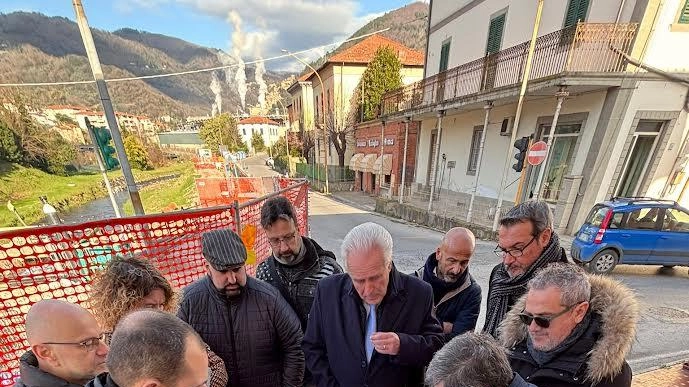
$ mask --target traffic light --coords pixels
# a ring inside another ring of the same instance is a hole
[[[524,167],[524,163],[526,156],[526,154],[529,144],[530,137],[523,137],[515,141],[514,146],[519,152],[514,155],[514,158],[518,161],[511,167],[517,172],[521,172]]]
[[[110,142],[112,138],[110,133],[108,129],[104,128],[94,128],[95,135],[98,147],[100,150],[103,157],[104,163],[107,170],[111,170],[115,169],[119,166],[119,162],[116,157],[116,152],[114,148],[110,146]]]

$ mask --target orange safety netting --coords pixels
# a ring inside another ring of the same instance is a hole
[[[196,178],[195,181],[201,207],[210,207],[220,205],[230,205],[236,201],[240,203],[259,198],[266,194],[263,178],[257,177],[233,177],[229,178],[221,177],[208,177],[204,178]]]
[[[136,254],[148,258],[158,267],[176,289],[180,289],[204,275],[205,271],[200,242],[202,232],[220,228],[241,229],[240,233],[249,253],[247,272],[254,274],[256,265],[270,254],[270,247],[260,225],[260,210],[265,200],[272,196],[283,195],[292,201],[297,212],[299,231],[305,235],[308,231],[308,186],[304,181],[276,193],[238,205],[127,218],[109,219],[79,224],[24,229],[0,233],[0,386],[10,386],[18,376],[18,359],[28,348],[24,327],[24,317],[31,305],[43,299],[63,299],[89,308],[88,298],[89,284],[94,273],[100,270],[115,255]]]

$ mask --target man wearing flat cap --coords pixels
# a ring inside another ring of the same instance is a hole
[[[178,317],[193,327],[216,354],[223,358],[229,376],[228,387],[263,387],[302,386],[304,371],[304,356],[301,348],[302,334],[300,322],[296,314],[276,289],[263,281],[247,276],[245,265],[247,251],[239,236],[229,229],[220,229],[207,232],[202,235],[202,252],[206,262],[207,276],[186,287],[178,313]]]

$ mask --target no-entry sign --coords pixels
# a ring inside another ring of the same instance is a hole
[[[531,146],[527,154],[527,160],[530,165],[536,166],[540,164],[545,160],[547,153],[547,144],[543,141],[538,141]]]

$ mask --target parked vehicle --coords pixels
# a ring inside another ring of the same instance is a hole
[[[617,264],[650,265],[661,265],[666,267],[681,266],[689,266],[689,210],[672,201],[644,197],[622,198],[617,197],[595,205],[591,210],[584,223],[576,234],[571,249],[572,258],[586,264],[591,272],[599,274],[611,272]]]

